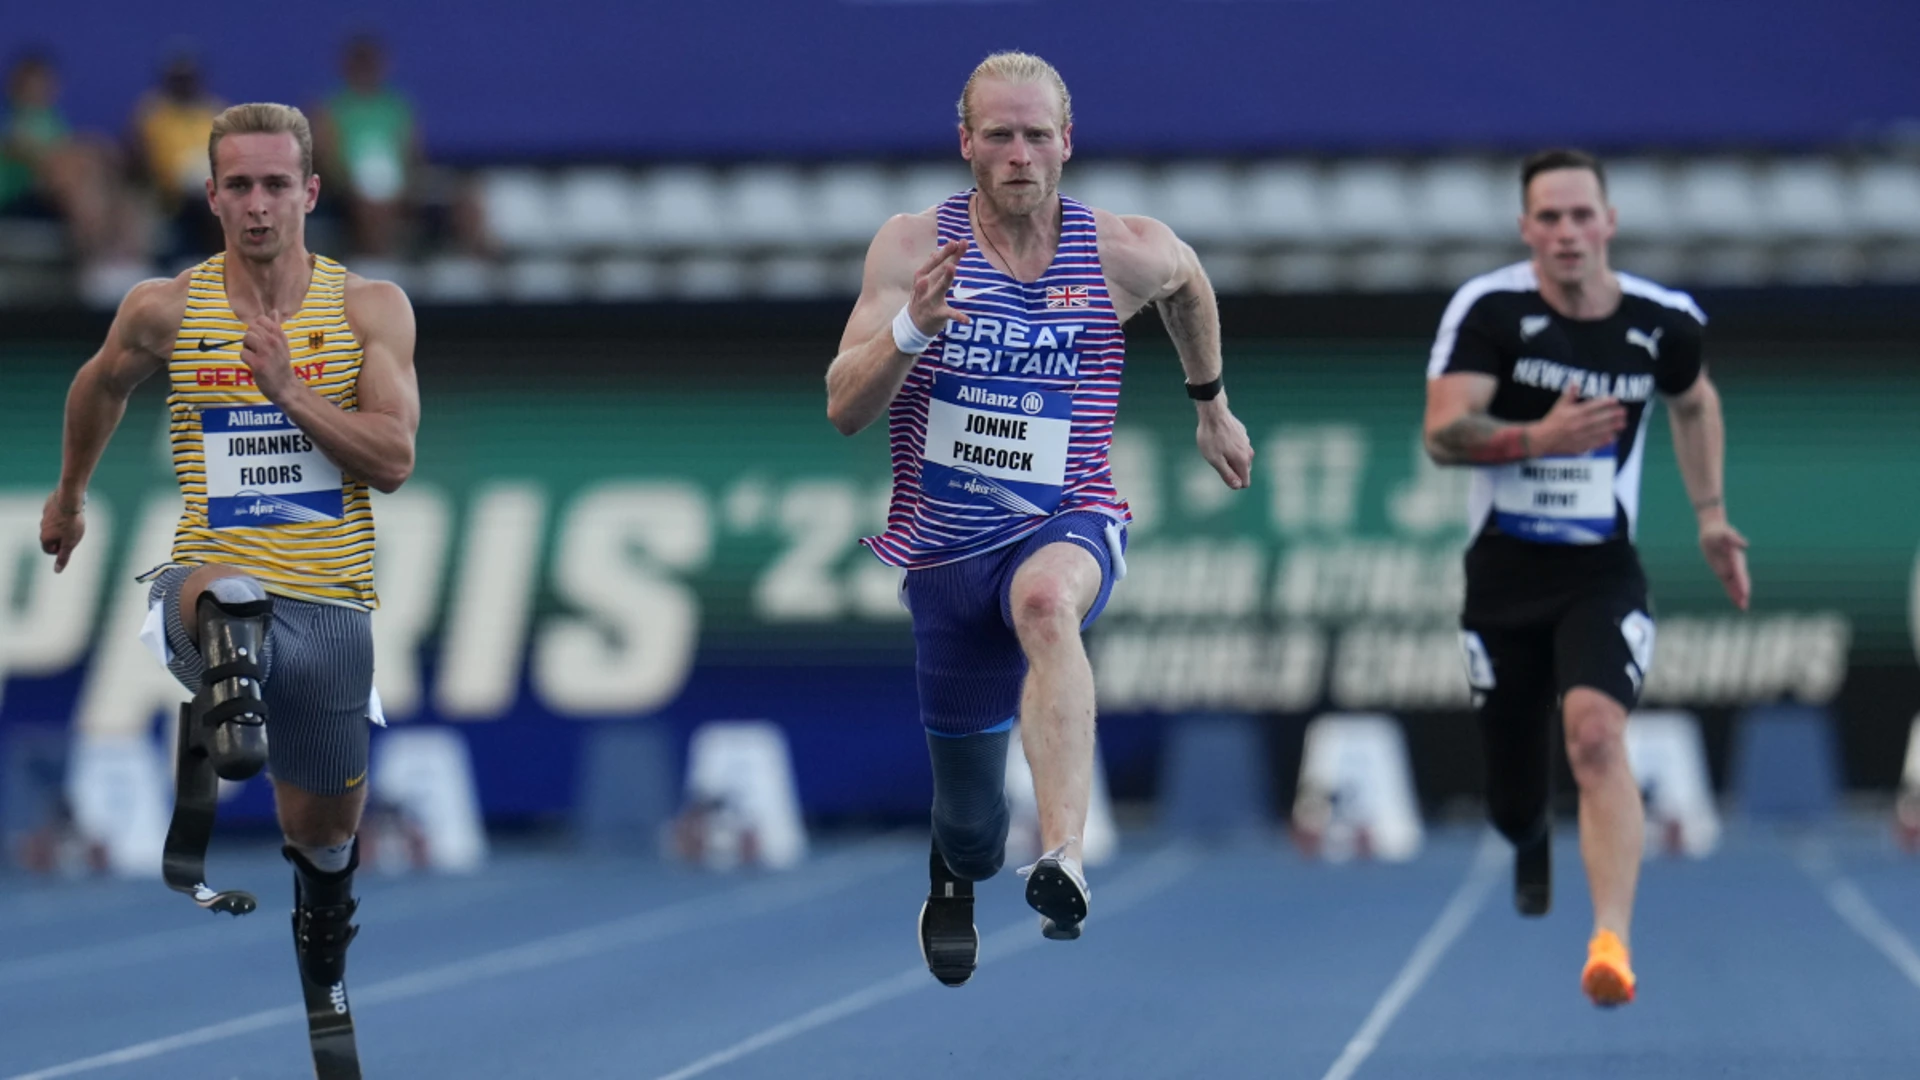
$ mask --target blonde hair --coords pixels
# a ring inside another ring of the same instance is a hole
[[[228,107],[214,118],[208,142],[209,164],[211,171],[217,174],[217,147],[224,136],[242,134],[291,134],[298,143],[303,180],[313,175],[313,140],[309,120],[299,108],[275,103],[247,103]]]
[[[995,79],[1014,84],[1038,82],[1049,83],[1057,93],[1061,104],[1063,127],[1072,124],[1071,96],[1059,72],[1049,63],[1040,57],[1020,51],[1001,51],[988,56],[976,67],[967,80],[957,105],[960,122],[971,131],[973,120],[971,97],[976,84],[984,79]]]

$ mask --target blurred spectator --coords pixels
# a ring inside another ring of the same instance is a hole
[[[214,120],[224,103],[204,89],[199,61],[189,49],[175,48],[164,63],[157,86],[143,95],[135,109],[131,133],[139,176],[150,185],[161,217],[172,225],[168,257],[199,257],[219,249],[222,243],[219,227],[208,206],[204,182],[211,176],[207,148]]]
[[[50,55],[30,51],[17,59],[7,71],[5,112],[0,115],[0,212],[56,215],[66,222],[77,261],[85,268],[131,257],[141,244],[128,195],[121,184],[113,147],[101,139],[74,134],[58,107],[60,80]]]
[[[406,98],[386,84],[387,67],[384,49],[372,35],[359,35],[347,42],[341,70],[346,84],[320,107],[315,125],[316,152],[326,188],[342,194],[357,253],[389,257],[404,245],[405,216],[417,197],[423,160],[414,110]]]
[[[348,40],[342,55],[343,86],[315,110],[316,158],[323,177],[323,205],[333,198],[344,207],[355,254],[381,260],[397,259],[416,245],[474,255],[485,250],[484,230],[476,197],[466,179],[430,166],[425,156],[419,122],[411,102],[388,82],[387,54],[378,37],[362,33]]]

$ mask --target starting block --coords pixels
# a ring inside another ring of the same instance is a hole
[[[604,853],[659,854],[678,799],[672,735],[663,723],[652,719],[601,723],[588,731],[580,742],[581,757],[574,818],[576,836],[585,849]]]
[[[373,828],[365,831],[361,842],[373,841],[365,855],[371,864],[388,869],[412,866],[446,872],[474,872],[487,861],[488,847],[466,739],[457,729],[441,726],[420,726],[375,733],[370,794],[376,806],[370,808]]]
[[[1329,714],[1313,720],[1306,730],[1299,784],[1291,821],[1295,841],[1310,855],[1333,861],[1370,857],[1388,861],[1406,861],[1419,854],[1424,833],[1402,728],[1392,717],[1374,714]]]
[[[780,869],[796,865],[805,858],[808,847],[787,740],[779,726],[767,721],[729,721],[705,723],[693,732],[688,752],[686,801],[673,826],[674,849],[681,858],[715,869],[730,869],[748,864]]]
[[[1019,727],[1015,725],[1010,743],[1005,780],[1011,820],[1006,850],[1008,864],[1027,864],[1041,856],[1038,805],[1030,766],[1025,755]],[[1103,758],[1096,742],[1087,820],[1081,842],[1082,861],[1085,866],[1094,866],[1109,862],[1118,851],[1118,832],[1112,810]]]
[[[1697,717],[1685,711],[1652,711],[1632,713],[1625,732],[1630,769],[1646,803],[1646,853],[1659,851],[1699,858],[1709,855],[1716,848],[1722,827],[1708,770],[1703,739]]]
[[[1270,828],[1272,797],[1264,741],[1258,721],[1252,716],[1233,714],[1198,714],[1171,719],[1160,767],[1158,794],[1162,827],[1171,835],[1206,841],[1265,840]]]
[[[1826,710],[1812,707],[1775,705],[1750,708],[1737,721],[1732,778],[1740,811],[1751,818],[1787,822],[1807,822],[1827,816],[1835,810],[1839,797],[1839,761],[1832,720]]]
[[[1902,847],[1910,853],[1920,853],[1920,716],[1916,716],[1911,726],[1904,763],[1901,783],[1895,806],[1896,835]]]

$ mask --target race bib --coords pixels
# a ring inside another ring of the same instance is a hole
[[[929,498],[1033,516],[1050,514],[1062,500],[1072,422],[1071,394],[1015,379],[967,379],[943,374],[936,378],[930,395],[922,473],[923,489]]]
[[[320,449],[274,405],[204,408],[201,414],[209,525],[214,528],[259,527],[338,520],[344,513],[342,474]]]
[[[1497,526],[1507,534],[1533,542],[1567,544],[1598,544],[1614,537],[1616,524],[1614,482],[1616,470],[1615,447],[1610,445],[1581,456],[1547,457],[1500,466],[1494,473],[1494,510]]]

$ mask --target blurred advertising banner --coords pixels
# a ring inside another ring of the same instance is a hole
[[[378,687],[390,719],[460,725],[473,745],[477,783],[490,816],[563,811],[572,798],[579,728],[651,717],[681,733],[708,719],[773,719],[789,731],[805,806],[826,813],[924,808],[927,790],[906,617],[895,598],[899,579],[855,543],[881,525],[888,487],[884,431],[843,439],[825,422],[820,356],[750,378],[701,377],[693,353],[684,372],[547,379],[535,354],[513,375],[468,380],[448,361],[427,370],[416,476],[398,495],[378,497]],[[1162,344],[1136,348],[1114,446],[1115,477],[1134,510],[1126,581],[1090,639],[1111,762],[1127,773],[1126,717],[1196,710],[1301,715],[1325,708],[1411,714],[1465,711],[1467,692],[1456,630],[1466,474],[1429,465],[1417,445],[1425,359],[1417,347],[1230,348],[1227,391],[1258,452],[1252,489],[1230,493],[1198,456],[1178,365]],[[1785,364],[1718,370],[1729,427],[1728,491],[1733,520],[1752,541],[1755,611],[1743,617],[1728,605],[1702,562],[1661,413],[1647,432],[1641,543],[1660,628],[1646,705],[1707,709],[1781,700],[1833,707],[1852,726],[1885,726],[1845,695],[1851,679],[1914,669],[1920,464],[1920,383],[1893,368],[1849,367],[1810,381]],[[136,643],[147,591],[132,578],[165,557],[177,508],[157,392],[137,396],[92,488],[87,541],[58,578],[36,547],[40,506],[57,473],[61,404],[76,356],[7,356],[8,425],[0,426],[0,539],[8,551],[0,612],[0,724],[61,722],[98,735],[151,731],[185,695]],[[1912,701],[1886,706],[1905,725]]]

